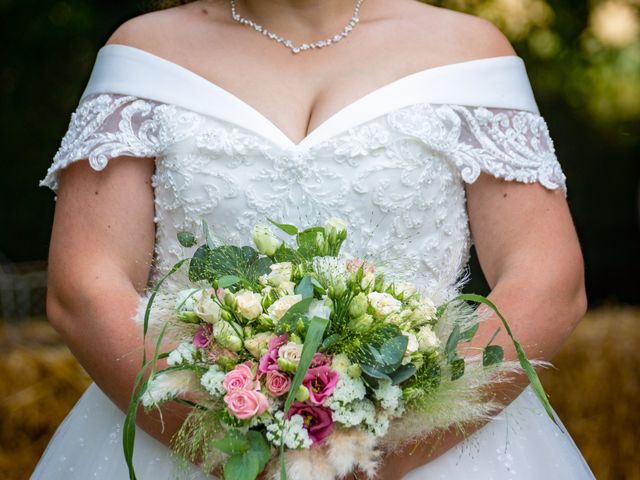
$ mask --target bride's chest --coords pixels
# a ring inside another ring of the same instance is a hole
[[[408,223],[416,223],[419,215],[430,216],[443,223],[447,215],[464,203],[463,183],[458,171],[449,159],[450,152],[456,148],[456,129],[439,118],[432,106],[417,106],[372,120],[309,146],[284,148],[255,133],[221,121],[186,112],[178,113],[167,110],[155,134],[165,143],[172,143],[157,159],[153,181],[158,207],[173,212],[186,227],[218,210],[218,218],[245,216],[250,212],[268,214],[283,221],[311,223],[328,215],[341,215],[345,217],[368,216],[377,219],[386,215],[416,217]],[[299,218],[303,210],[305,219]]]

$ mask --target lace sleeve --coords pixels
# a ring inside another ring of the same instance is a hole
[[[503,179],[529,183],[538,182],[548,189],[561,188],[566,198],[566,178],[556,156],[554,145],[544,118],[538,113],[525,110],[500,108],[475,107],[456,105],[454,109],[461,119],[460,137],[452,154],[452,158],[459,170],[464,181],[472,184],[482,171]]]
[[[72,115],[68,129],[61,142],[60,148],[55,155],[45,177],[39,182],[39,186],[45,186],[57,193],[58,185],[58,177],[60,170],[77,160],[88,160],[90,166],[97,171],[104,169],[112,158],[124,155],[140,157],[155,157],[165,148],[167,141],[161,131],[156,112],[160,104],[132,96],[116,94],[96,94],[84,98]]]

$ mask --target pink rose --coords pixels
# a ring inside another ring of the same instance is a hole
[[[198,328],[194,336],[193,345],[197,348],[206,348],[209,344],[211,342],[213,327],[211,324],[205,323]]]
[[[281,346],[287,343],[288,338],[288,334],[285,334],[272,338],[269,343],[267,352],[261,357],[258,368],[259,376],[268,372],[269,371],[278,369],[277,361],[278,357],[278,351]]]
[[[260,386],[254,382],[254,375],[249,364],[243,363],[238,365],[232,370],[226,374],[223,380],[223,386],[228,393],[240,389],[253,390]]]
[[[291,379],[286,375],[276,370],[269,370],[266,375],[266,386],[268,393],[274,397],[280,396],[289,391],[291,384]]]
[[[338,372],[330,369],[326,364],[315,368],[309,368],[303,380],[303,385],[307,387],[309,391],[309,402],[315,405],[320,405],[324,402],[325,398],[331,394],[337,384],[339,376]]]
[[[314,444],[323,442],[330,433],[332,428],[333,422],[330,408],[314,405],[309,405],[294,400],[286,417],[290,419],[292,415],[297,414],[302,416],[304,426],[307,430],[310,438]]]
[[[266,396],[260,392],[255,390],[238,389],[231,391],[224,396],[224,400],[231,414],[240,419],[248,419],[261,414],[267,410],[269,404]]]

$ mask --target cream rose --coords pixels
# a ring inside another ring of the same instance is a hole
[[[261,295],[247,290],[240,293],[235,296],[236,302],[236,307],[239,313],[248,320],[252,320],[258,317],[263,312],[261,302],[262,298]]]
[[[296,295],[288,295],[284,296],[276,301],[268,307],[267,312],[270,318],[271,318],[276,322],[278,322],[292,306],[302,300],[302,295],[298,294]]]
[[[381,319],[393,313],[399,312],[401,309],[402,303],[391,295],[387,293],[371,292],[367,296],[369,303],[374,311],[374,317]]]
[[[288,343],[280,347],[278,351],[278,356],[283,359],[287,361],[292,363],[297,366],[299,362],[301,356],[303,345],[298,343],[288,342]]]
[[[419,346],[419,351],[427,351],[438,347],[440,343],[437,336],[430,326],[426,325],[421,327],[416,336]]]
[[[270,265],[271,272],[267,276],[267,282],[271,285],[275,287],[280,286],[283,282],[287,282],[291,280],[292,270],[292,262],[281,262]]]
[[[220,320],[220,315],[221,313],[219,304],[212,299],[212,292],[205,290],[203,290],[197,302],[194,307],[194,311],[198,317],[208,323],[213,324]]]

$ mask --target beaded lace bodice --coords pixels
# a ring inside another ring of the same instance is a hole
[[[415,281],[438,301],[455,293],[472,244],[468,223],[464,184],[474,182],[482,171],[506,180],[540,183],[549,189],[562,188],[566,194],[565,180],[545,122],[536,107],[521,57],[493,57],[417,72],[368,94],[336,113],[296,145],[267,119],[230,93],[177,65],[132,47],[109,45],[101,50],[91,79],[46,177],[39,184],[57,190],[57,173],[71,162],[85,158],[96,171],[106,168],[110,160],[122,155],[156,158],[156,169],[151,180],[155,195],[156,248],[155,255],[159,274],[189,252],[177,243],[176,232],[185,229],[200,233],[200,219],[205,219],[222,239],[248,245],[252,226],[268,219],[305,226],[322,223],[330,216],[340,216],[348,222],[350,235],[344,248],[351,254],[372,256],[395,275]],[[155,82],[145,83],[139,75],[155,78]],[[171,82],[178,84],[184,94],[176,93]]]

